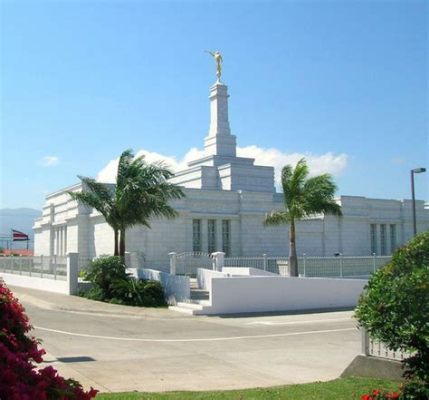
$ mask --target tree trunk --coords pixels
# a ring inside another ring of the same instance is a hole
[[[119,254],[119,230],[115,228],[114,231],[114,256],[118,256]]]
[[[295,229],[295,221],[292,219],[290,223],[289,238],[289,259],[288,257],[290,276],[294,277],[298,277],[298,262],[296,250],[296,245],[295,238],[296,240]]]
[[[121,228],[120,233],[119,251],[119,255],[121,258],[124,263],[125,261],[125,233],[126,229],[125,228]]]

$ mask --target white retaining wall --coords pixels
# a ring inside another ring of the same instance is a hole
[[[189,277],[185,276],[178,276],[169,274],[158,270],[146,269],[141,268],[137,270],[137,276],[142,279],[155,280],[160,282],[164,290],[165,295],[168,303],[173,305],[180,301],[186,300],[190,298],[190,281]]]
[[[219,271],[210,270],[201,268],[200,267],[197,271],[197,280],[199,288],[209,291],[211,291],[211,281],[213,277],[227,277],[227,274]]]
[[[271,276],[276,277],[280,276],[278,274],[256,268],[236,267],[223,267],[221,272],[234,276]]]
[[[0,278],[4,280],[7,285],[30,288],[52,292],[66,294],[70,294],[69,291],[68,282],[65,280],[57,280],[37,277],[23,276],[19,275],[0,272]]]
[[[350,307],[354,307],[367,281],[358,279],[305,278],[275,277],[262,276],[256,277],[246,276],[248,277],[211,278],[211,306],[207,313],[214,314],[221,314],[255,312],[285,311],[319,309],[328,309]]]

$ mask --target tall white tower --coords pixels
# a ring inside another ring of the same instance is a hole
[[[254,165],[254,158],[236,157],[236,136],[231,134],[228,115],[228,87],[220,81],[220,68],[218,64],[217,74],[218,78],[215,84],[210,87],[210,123],[208,135],[204,139],[205,154],[202,158],[188,162],[188,168],[177,172],[170,182],[189,188],[211,190],[219,190],[261,192],[271,193],[275,192],[274,183],[274,167],[260,166]]]
[[[205,155],[209,156],[213,155],[235,157],[236,155],[236,137],[231,133],[228,116],[228,97],[227,86],[218,81],[210,88],[210,124],[208,136],[204,139],[205,149]]]

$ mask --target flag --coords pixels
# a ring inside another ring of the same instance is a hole
[[[22,232],[12,229],[12,240],[15,241],[27,241],[29,240],[29,236],[26,234]]]

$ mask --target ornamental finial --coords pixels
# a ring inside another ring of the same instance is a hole
[[[207,51],[206,49],[206,52],[210,54],[214,59],[216,63],[216,71],[217,81],[220,82],[220,80],[222,72],[222,67],[223,59],[221,53],[218,51],[213,52],[211,51]]]

